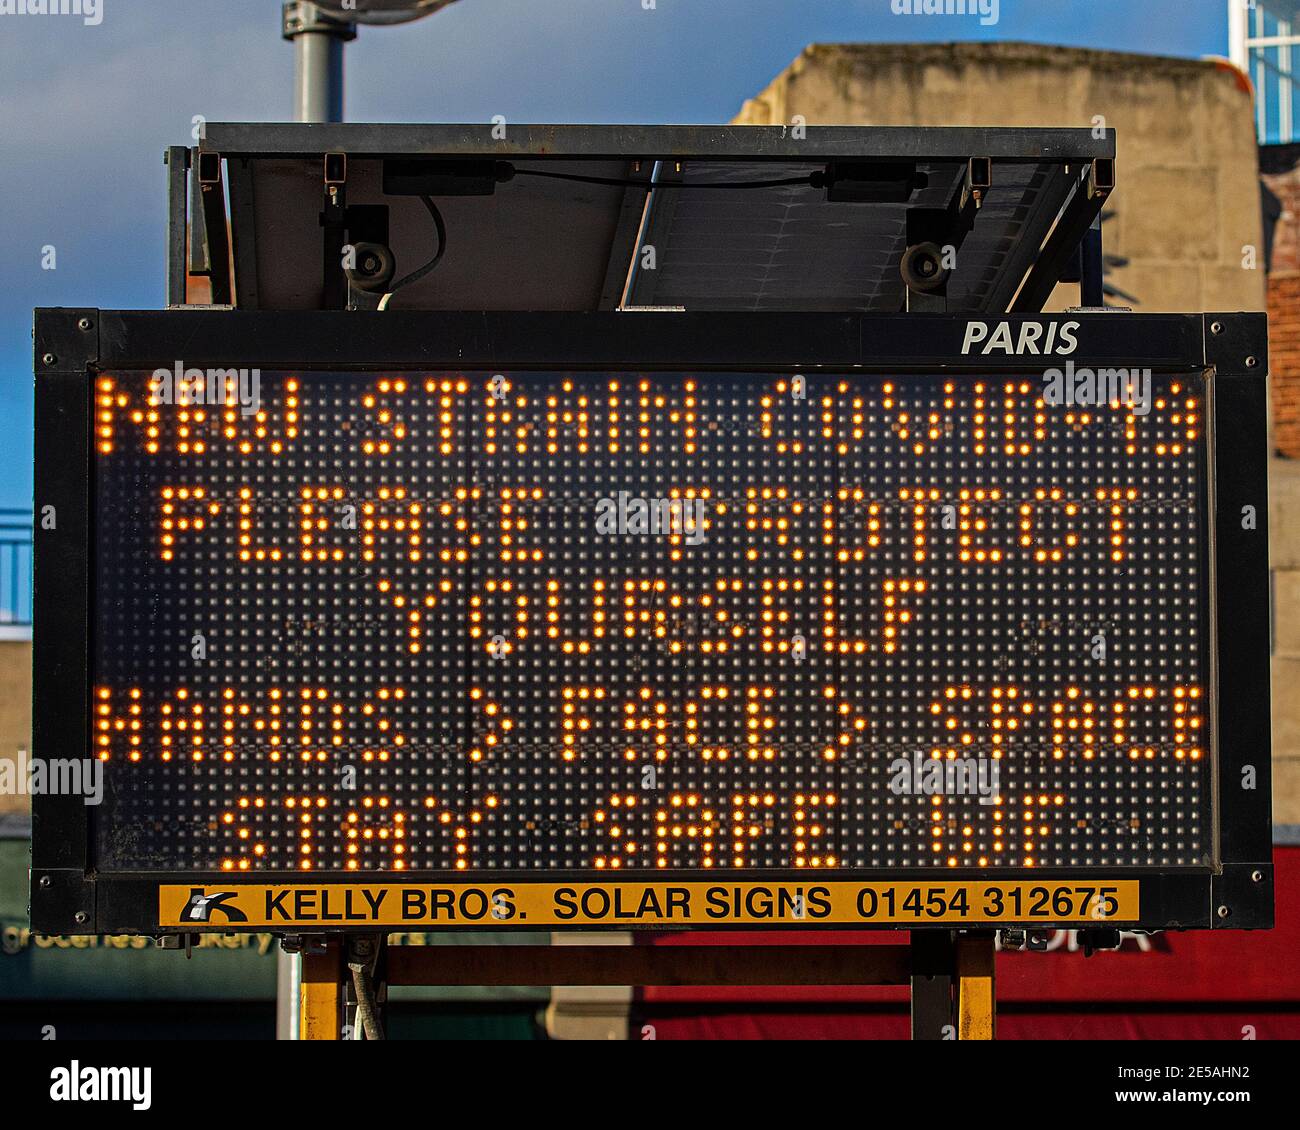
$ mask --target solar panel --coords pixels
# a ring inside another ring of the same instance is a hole
[[[235,248],[232,299],[240,308],[315,309],[346,305],[322,268],[322,216],[327,198],[338,202],[343,229],[351,216],[378,216],[401,275],[427,260],[436,243],[434,227],[416,195],[385,193],[384,165],[398,159],[441,177],[472,162],[489,171],[483,194],[430,193],[446,222],[447,248],[438,268],[394,297],[394,308],[583,311],[628,306],[669,306],[701,311],[897,312],[920,307],[955,312],[1003,312],[1032,272],[1049,272],[1048,293],[1065,264],[1046,250],[1050,231],[1063,230],[1072,254],[1104,198],[1087,178],[1093,162],[1113,160],[1114,134],[1097,139],[1087,130],[886,129],[871,127],[808,127],[804,135],[772,127],[393,126],[212,126],[198,151],[211,167],[225,167]],[[899,268],[918,231],[934,232],[933,242],[951,252],[952,274],[933,302],[917,303]],[[972,162],[985,162],[989,182],[964,211]],[[905,193],[888,198],[870,178],[898,175],[899,168],[909,177]],[[330,198],[321,172],[328,153],[346,170]],[[857,191],[837,194],[826,183],[848,178]]]

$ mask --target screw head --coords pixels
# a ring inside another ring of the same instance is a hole
[[[84,332],[92,329],[93,323],[90,318],[82,316],[77,323],[77,328]]]
[[[57,358],[52,352],[48,352],[43,355],[42,362],[48,366],[52,365],[56,362]]]
[[[52,880],[50,876],[46,875],[41,877],[38,884],[41,889],[48,889],[52,884]]]
[[[1212,334],[1217,335],[1222,334],[1224,328],[1222,322],[1216,321],[1211,324],[1210,329]]]
[[[1252,369],[1258,366],[1258,358],[1253,355],[1246,357],[1245,361],[1246,367]]]
[[[1251,878],[1253,882],[1258,883],[1262,882],[1264,877],[1262,871],[1258,870],[1254,870],[1251,874]]]
[[[1217,916],[1221,919],[1225,919],[1229,917],[1231,912],[1229,908],[1225,905],[1220,905],[1217,909]]]
[[[87,915],[83,912],[78,911],[74,915],[74,921],[79,925],[85,924],[87,920]]]

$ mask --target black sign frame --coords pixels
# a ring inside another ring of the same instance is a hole
[[[1020,342],[1022,323],[1077,322],[1076,364],[1141,367],[1208,374],[1211,631],[1210,701],[1217,866],[1201,869],[1073,868],[1072,879],[1121,878],[1140,881],[1141,919],[1103,924],[1142,929],[1269,928],[1273,921],[1269,691],[1270,619],[1267,527],[1266,318],[1258,313],[1148,315],[1119,312],[1016,316],[689,313],[681,312],[524,313],[143,311],[41,309],[35,323],[36,430],[33,755],[39,759],[91,756],[90,640],[93,561],[93,387],[98,372],[170,366],[178,355],[191,365],[313,369],[566,368],[815,371],[1042,374],[1046,359],[1034,353],[964,351],[970,322],[1009,323],[1009,341]],[[199,921],[181,928],[160,923],[159,889],[172,883],[223,889],[284,883],[395,885],[393,873],[97,873],[92,859],[89,810],[78,795],[34,796],[31,923],[44,934],[163,933],[268,928]],[[909,881],[1019,880],[1051,873],[1002,868],[963,871],[908,869]],[[561,873],[492,875],[492,883],[593,882]],[[718,871],[673,871],[677,882],[742,881],[747,877]],[[898,874],[816,872],[817,880],[890,881]],[[402,883],[448,883],[464,877],[415,871],[401,874]],[[761,874],[764,883],[813,879],[808,871]],[[1019,919],[998,925],[1051,928],[1059,919]],[[759,922],[691,923],[712,929],[762,927]],[[610,921],[580,927],[628,929],[628,922]],[[344,924],[321,923],[311,933],[347,930]],[[798,929],[847,925],[807,920]],[[1243,507],[1253,507],[1253,529],[1242,520]]]

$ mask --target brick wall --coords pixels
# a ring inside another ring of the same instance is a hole
[[[1283,210],[1275,226],[1271,270],[1268,281],[1268,309],[1270,324],[1270,371],[1274,420],[1274,446],[1279,455],[1300,459],[1300,165],[1286,171],[1262,174],[1264,183],[1280,201]]]
[[[1288,458],[1300,458],[1300,271],[1286,275],[1270,275],[1268,290],[1270,365],[1274,426],[1274,442],[1277,453]]]
[[[1274,460],[1270,469],[1270,547],[1274,592],[1274,654],[1272,662],[1274,809],[1278,823],[1300,823],[1300,171],[1298,147],[1266,147],[1260,150],[1261,179],[1282,205],[1275,225],[1268,288],[1270,371],[1274,448],[1284,458]]]
[[[1300,273],[1300,164],[1296,163],[1300,156],[1296,146],[1278,147],[1265,147],[1261,154],[1261,179],[1279,200],[1282,206],[1282,213],[1275,228],[1271,264],[1272,272],[1284,276]]]

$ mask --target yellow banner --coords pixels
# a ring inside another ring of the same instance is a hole
[[[708,926],[742,924],[848,925],[1120,924],[1139,920],[1139,880],[1012,882],[670,882],[413,884],[167,885],[159,887],[159,926],[194,929],[254,927],[344,930],[374,927],[592,927]]]

